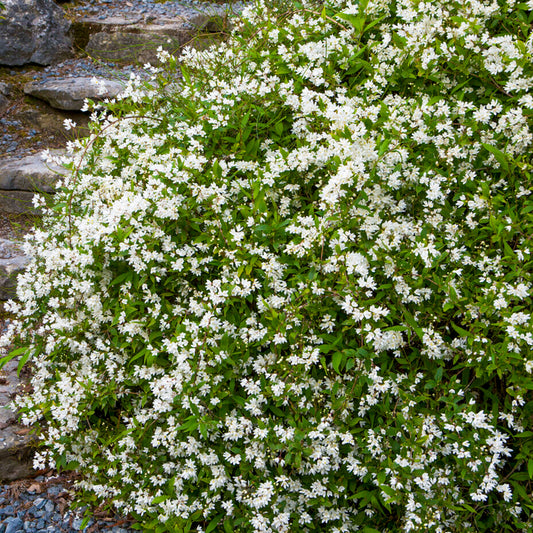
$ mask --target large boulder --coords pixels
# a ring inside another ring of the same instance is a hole
[[[45,162],[39,153],[21,158],[13,157],[0,160],[0,212],[12,214],[39,215],[41,211],[32,204],[35,192],[50,194],[55,191],[54,185],[58,178],[67,172],[64,168],[58,165]],[[55,155],[60,155],[62,151],[54,151]],[[1,262],[1,251],[0,253],[0,264]],[[1,274],[1,263],[0,265],[0,276]],[[0,295],[1,293],[1,282],[0,284]]]
[[[116,97],[124,88],[123,84],[118,81],[100,78],[93,78],[86,76],[77,77],[61,78],[32,82],[25,85],[24,92],[35,97],[46,100],[49,104],[55,108],[63,110],[81,110],[86,99],[97,100]]]
[[[158,62],[158,49],[160,48],[176,56],[185,45],[189,45],[199,48],[205,48],[216,42],[218,38],[216,34],[210,33],[208,29],[202,30],[205,26],[198,27],[195,22],[204,23],[203,19],[198,17],[189,19],[182,17],[177,17],[173,19],[158,19],[149,23],[142,22],[132,17],[121,17],[115,16],[100,20],[94,17],[87,17],[78,23],[79,28],[84,27],[90,36],[84,50],[93,58],[120,63],[144,64],[149,63],[154,64]]]
[[[56,164],[45,162],[42,154],[35,154],[19,158],[15,157],[5,158],[0,161],[0,193],[6,191],[38,191],[48,193],[52,193],[55,191],[54,184],[60,176],[66,174],[66,169]],[[58,150],[53,151],[55,156],[62,155],[64,151]]]
[[[0,19],[0,64],[13,66],[34,63],[42,65],[48,65],[72,56],[72,41],[68,35],[70,23],[64,16],[64,11],[51,0],[2,0],[6,8],[1,15],[5,18]]]
[[[5,301],[16,297],[16,282],[18,274],[24,269],[29,260],[22,250],[20,244],[6,239],[0,238],[0,301]],[[0,423],[2,422],[0,416]]]
[[[0,301],[4,301],[16,298],[16,283],[18,274],[23,271],[29,259],[23,252],[19,243],[6,239],[0,238]],[[1,416],[0,421],[1,424]]]

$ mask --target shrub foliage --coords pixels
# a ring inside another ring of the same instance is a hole
[[[120,512],[133,514],[144,531],[268,532],[531,531],[533,460],[533,324],[531,313],[533,207],[532,190],[532,4],[506,0],[377,0],[309,2],[260,2],[246,9],[228,42],[207,52],[187,51],[179,61],[162,54],[166,67],[153,70],[160,86],[143,87],[134,78],[121,98],[98,111],[92,137],[73,144],[69,174],[40,230],[26,242],[33,261],[19,281],[17,315],[3,344],[17,340],[15,352],[33,367],[33,393],[18,400],[25,422],[40,425],[44,446],[35,463],[82,470],[85,499],[111,502]],[[179,67],[184,77],[178,88],[172,81]]]

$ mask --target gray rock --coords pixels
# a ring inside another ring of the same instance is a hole
[[[8,522],[6,519],[7,526],[5,530],[5,533],[16,533],[21,530],[23,530],[24,526],[23,522],[20,518],[16,517],[14,517]]]
[[[2,113],[8,108],[10,103],[8,97],[7,99],[5,95],[0,94],[0,113]]]
[[[214,43],[217,39],[214,34],[199,32],[196,28],[191,29],[185,26],[182,22],[162,21],[158,24],[145,24],[141,23],[126,25],[122,28],[118,26],[102,27],[103,31],[92,34],[85,49],[88,54],[94,58],[121,63],[129,63],[142,64],[149,63],[153,64],[157,63],[157,49],[161,47],[171,54],[178,54],[185,45],[191,45],[198,48],[204,48]]]
[[[81,530],[81,526],[83,521],[83,518],[79,517],[77,518],[75,518],[72,522],[72,529],[76,530],[74,531]]]
[[[39,82],[31,82],[25,85],[24,90],[25,93],[38,98],[46,100],[50,105],[58,109],[73,111],[82,109],[85,99],[97,100],[101,100],[105,98],[113,98],[119,94],[123,89],[123,84],[117,81],[102,78],[98,78],[100,84],[95,84],[92,77],[78,77],[74,78],[61,78],[46,80]]]
[[[0,94],[7,97],[12,95],[13,89],[13,85],[8,83],[2,82],[0,82]]]
[[[143,21],[143,17],[137,14],[126,12],[120,15],[104,16],[104,18],[100,18],[99,16],[89,16],[85,17],[78,22],[83,24],[87,27],[100,28],[95,31],[106,31],[108,32],[115,31],[120,27],[135,25]]]
[[[32,102],[25,102],[17,111],[17,116],[21,121],[26,129],[30,128],[34,129],[35,133],[39,138],[39,140],[43,140],[42,135],[47,142],[50,134],[59,136],[58,138],[72,139],[90,134],[87,126],[89,122],[89,117],[87,113],[62,111],[51,107],[43,100],[31,98]],[[64,122],[65,118],[69,118],[78,124],[69,131],[65,130]]]
[[[96,16],[87,16],[73,21],[70,33],[73,38],[75,48],[81,50],[85,49],[92,34],[102,32],[109,32],[118,31],[122,28],[138,23],[142,21],[142,17],[133,13],[125,13],[121,16],[112,16],[106,17],[102,20]]]
[[[132,11],[125,11],[108,15],[95,15],[78,18],[73,21],[71,31],[74,41],[74,47],[81,49],[85,49],[91,35],[97,33],[129,32],[136,33],[143,31],[157,31],[157,27],[172,26],[176,29],[190,31],[192,35],[197,34],[199,30],[204,32],[219,31],[226,21],[226,12],[222,9],[208,10],[204,13],[192,11],[183,15],[171,17],[153,13],[146,15]]]
[[[0,239],[0,300],[5,301],[16,297],[16,282],[17,276],[25,267],[29,259],[22,251],[17,243],[6,239]],[[4,409],[3,416],[0,416],[0,423],[3,418],[13,414]]]
[[[12,86],[9,84],[0,81],[0,113],[2,113],[10,106],[10,102],[8,97],[12,95]]]
[[[31,436],[28,429],[16,423],[16,414],[9,406],[15,392],[22,383],[22,378],[17,375],[18,357],[8,362],[1,371],[3,378],[0,382],[0,412],[4,414],[0,419],[0,481],[10,481],[27,477],[34,471],[32,467],[33,447],[34,437]]]
[[[60,486],[56,485],[51,487],[50,486],[47,490],[47,493],[49,497],[52,496],[58,496],[62,491],[63,493],[63,488]],[[51,512],[48,508],[47,511]]]
[[[19,158],[5,158],[0,160],[0,190],[7,191],[39,191],[47,193],[54,193],[54,184],[60,175],[66,174],[67,170],[62,167],[55,164],[45,162],[41,154],[37,154]]]
[[[15,514],[14,510],[13,505],[8,505],[6,506],[0,510],[0,514],[4,516],[12,516]]]
[[[0,381],[0,428],[7,426],[14,422],[16,415],[10,406],[11,399],[16,392],[21,383],[20,378],[17,373],[18,359],[15,358],[7,363],[0,372],[0,376],[2,379]],[[1,433],[0,435],[0,440],[3,441]],[[3,445],[0,443],[0,447]]]
[[[32,466],[34,450],[33,444],[34,440],[32,436],[28,433],[24,434],[19,433],[28,430],[21,426],[11,426],[0,431],[0,480],[5,481],[10,481],[23,478],[30,476],[33,471],[33,466]]]
[[[70,23],[64,16],[64,11],[51,0],[3,0],[7,9],[2,13],[4,18],[0,20],[0,64],[7,65],[21,65],[29,63],[48,65],[72,55],[72,41],[68,34]]]
[[[33,202],[34,192],[13,190],[0,190],[0,212],[11,214],[36,215],[40,215],[42,214],[41,210],[34,207]]]
[[[54,184],[60,175],[68,171],[62,167],[47,163],[43,160],[41,154],[20,158],[7,158],[0,160],[0,212],[12,214],[35,215],[41,215],[41,210],[33,206],[34,193],[39,192],[47,195],[55,192]]]
[[[41,497],[42,498],[36,498],[38,499],[34,500],[33,506],[39,510],[43,508],[46,504],[46,500],[45,499]]]

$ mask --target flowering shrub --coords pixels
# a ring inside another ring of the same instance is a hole
[[[171,83],[177,61],[165,55],[167,72],[156,73],[161,88],[141,88],[134,79],[119,101],[107,104],[91,137],[73,145],[71,169],[43,226],[26,242],[33,261],[19,281],[17,315],[3,344],[15,339],[23,361],[33,364],[33,393],[18,400],[26,423],[42,425],[43,449],[35,463],[82,470],[85,498],[111,502],[120,512],[133,514],[144,531],[310,532],[395,531],[531,531],[533,460],[533,322],[531,316],[533,206],[532,189],[532,3],[497,0],[378,0],[310,2],[260,2],[246,10],[230,41],[212,50],[184,53],[182,86]]]

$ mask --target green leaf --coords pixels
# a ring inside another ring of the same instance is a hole
[[[246,128],[245,128],[242,133],[242,137],[241,137],[243,142],[246,143],[247,140],[251,133],[254,127],[250,126]]]
[[[205,533],[210,533],[215,530],[220,522],[224,516],[224,514],[219,514],[210,522],[205,531]]]
[[[387,139],[383,140],[379,147],[378,156],[379,157],[383,156],[386,152],[391,141],[391,139],[389,138],[385,138]]]
[[[408,328],[405,326],[392,326],[382,329],[385,331],[406,331]]]
[[[272,412],[273,413],[277,416],[284,419],[285,415],[282,410],[277,407],[273,405],[269,405],[271,406],[269,407]]]
[[[424,338],[423,337],[423,331],[415,320],[412,314],[406,309],[404,309],[403,312],[405,319],[407,323],[415,332],[420,339]]]
[[[153,504],[158,504],[163,502],[169,499],[171,497],[167,495],[163,495],[161,496],[155,497],[152,501]]]
[[[504,242],[504,249],[506,257],[508,257],[514,259],[516,258],[515,252],[514,251],[505,240]]]
[[[455,324],[454,322],[450,322],[451,325],[454,330],[463,337],[470,337],[471,335],[472,334],[468,331]]]
[[[365,16],[357,15],[353,14],[339,13],[335,15],[341,19],[347,22],[359,33],[361,33],[365,22]]]
[[[340,371],[340,366],[342,362],[343,358],[343,356],[342,352],[335,352],[337,353],[333,354],[332,361],[332,366],[337,373],[341,372]]]
[[[198,427],[198,423],[196,418],[194,417],[189,417],[188,421],[181,425],[177,428],[179,431],[193,432]]]
[[[112,286],[122,283],[128,280],[133,278],[133,275],[131,271],[128,271],[121,274],[114,279],[109,285]]]
[[[527,464],[529,477],[531,479],[533,479],[533,459],[529,459]]]
[[[9,362],[16,357],[21,354],[24,354],[28,349],[28,347],[24,346],[11,351],[9,354],[0,358],[0,369],[2,368]]]
[[[523,484],[515,482],[516,481],[511,481],[511,483],[513,487],[519,495],[524,501],[530,501],[530,496],[527,492]]]
[[[381,22],[386,17],[385,15],[367,24],[364,28],[364,32],[366,32]]]
[[[19,361],[17,369],[17,374],[20,378],[20,374],[22,370],[22,369],[28,360],[31,354],[31,353],[28,349],[22,356]]]
[[[476,509],[468,504],[467,503],[463,503],[462,506],[464,508],[472,513],[477,513]]]
[[[495,147],[491,145],[486,143],[482,143],[482,145],[485,149],[493,154],[496,159],[503,169],[509,172],[509,165],[505,153]]]
[[[533,203],[530,204],[525,206],[520,212],[521,216],[522,215],[529,213],[533,211]]]

